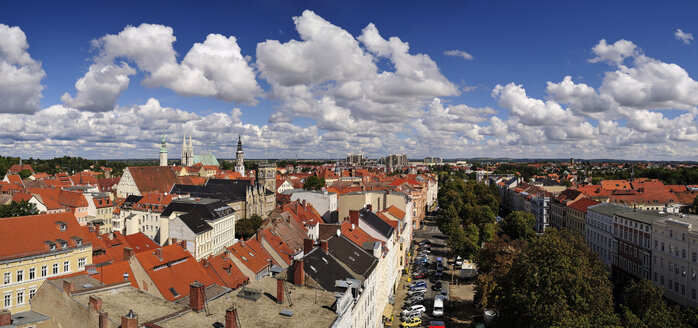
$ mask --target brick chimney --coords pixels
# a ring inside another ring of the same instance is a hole
[[[372,211],[372,204],[368,204],[367,207],[367,208],[371,213]]]
[[[326,240],[321,240],[320,242],[320,246],[322,250],[326,253],[328,253],[328,241]]]
[[[0,326],[10,325],[12,323],[11,316],[11,312],[8,310],[0,310]]]
[[[89,307],[90,309],[95,311],[98,312],[102,310],[102,299],[98,297],[94,296],[89,296]]]
[[[305,274],[304,271],[303,260],[301,259],[299,260],[294,260],[293,267],[294,268],[293,275],[293,283],[297,285],[304,285],[304,278]]]
[[[156,248],[155,253],[156,257],[161,261],[163,261],[163,255],[162,248],[158,247],[160,248]]]
[[[277,303],[282,304],[284,300],[284,280],[280,279],[277,279],[277,293],[276,295]]]
[[[225,319],[225,328],[238,328],[237,321],[237,311],[236,309],[231,307],[226,310]]]
[[[121,328],[138,328],[138,318],[137,314],[134,313],[131,309],[128,314],[124,316],[121,317]]]
[[[74,291],[74,285],[73,283],[66,280],[64,280],[63,283],[63,288],[65,292],[69,295]]]
[[[178,240],[177,238],[171,238],[171,243],[169,244],[175,245],[173,244],[177,244]]]
[[[123,250],[123,260],[125,261],[129,261],[132,256],[134,256],[134,252],[133,248],[128,247],[124,247]]]
[[[108,313],[106,312],[99,312],[98,325],[99,328],[107,328],[109,324],[108,319]]]
[[[309,238],[305,238],[304,241],[304,254],[308,254],[311,250],[312,251],[314,244],[314,240]]]
[[[200,312],[204,309],[205,297],[205,289],[204,284],[197,281],[190,284],[190,291],[189,298],[190,302],[189,306],[196,312]]]
[[[351,210],[349,211],[350,217],[350,223],[353,225],[358,227],[359,225],[359,211],[355,210]]]
[[[256,238],[257,242],[261,244],[262,233],[262,229],[260,228],[257,229]]]

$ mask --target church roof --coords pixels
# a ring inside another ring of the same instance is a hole
[[[200,163],[203,165],[209,165],[220,166],[219,162],[213,154],[210,154],[206,155],[194,155],[194,164],[196,164]]]

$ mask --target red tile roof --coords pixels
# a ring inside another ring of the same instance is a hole
[[[572,203],[567,205],[569,207],[579,211],[585,213],[587,212],[587,208],[594,205],[601,204],[601,202],[588,198],[582,198]]]
[[[189,295],[190,288],[190,284],[196,281],[208,286],[214,283],[213,279],[208,275],[204,269],[192,256],[189,252],[184,249],[180,243],[162,247],[162,261],[156,254],[158,250],[136,253],[135,256],[139,262],[165,299],[169,301],[174,301]],[[170,287],[174,289],[178,295],[177,297],[170,291]]]
[[[21,165],[17,164],[13,164],[9,169],[8,172],[13,173],[18,173],[23,170],[27,170],[31,172],[33,175],[34,171],[30,164],[25,164]]]
[[[145,211],[151,210],[150,211],[159,213],[163,212],[165,208],[169,205],[173,198],[172,194],[157,193],[151,192],[144,195],[141,199],[133,208],[134,210]]]
[[[22,185],[22,181],[21,177],[17,174],[7,174],[7,176],[9,183],[13,184],[17,184]]]
[[[31,175],[36,179],[44,179],[49,177],[50,175],[46,173],[42,172],[38,172]]]
[[[48,210],[64,209],[65,207],[59,204],[57,200],[60,192],[61,191],[56,189],[42,188],[33,188],[29,190],[32,194],[37,196],[43,205],[47,207]]]
[[[367,242],[376,242],[380,240],[378,240],[372,237],[367,233],[361,229],[357,226],[352,227],[351,223],[347,221],[341,222],[341,234],[346,237],[358,246],[363,248],[363,244]]]
[[[89,239],[85,231],[78,223],[75,217],[72,213],[59,213],[55,214],[43,214],[19,217],[4,218],[0,219],[0,260],[6,259],[17,258],[25,256],[50,253],[50,249],[46,242],[49,241],[56,244],[56,250],[61,250],[61,246],[58,240],[66,241],[68,249],[77,247],[76,240],[70,237],[75,237],[81,239],[85,245],[88,243]],[[65,230],[60,230],[62,226]]]
[[[399,225],[398,221],[393,220],[391,219],[381,212],[376,212],[375,214],[381,219],[385,222],[392,226],[394,227],[392,228],[398,229],[398,225]]]
[[[295,201],[290,203],[289,203],[282,206],[282,211],[290,214],[297,220],[305,226],[313,225],[324,222],[319,214],[313,207],[311,204],[306,202],[304,206],[301,201]]]
[[[144,166],[140,167],[127,167],[140,193],[143,194],[150,192],[157,192],[162,193],[169,192],[174,184],[178,183],[179,179],[173,170],[167,166]]]
[[[224,253],[206,258],[208,259],[203,259],[199,262],[204,269],[214,282],[222,286],[225,286],[229,288],[236,289],[248,283],[249,283],[249,278],[243,274],[240,270],[230,258],[228,252],[224,252]]]
[[[97,179],[97,184],[99,191],[104,192],[109,192],[113,191],[113,190],[120,180],[120,177],[114,177],[112,178],[101,178]]]
[[[152,250],[160,246],[147,236],[141,232],[138,233],[124,236],[124,240],[128,243],[129,247],[134,248],[134,253],[138,253]]]
[[[386,211],[392,215],[400,220],[403,220],[405,216],[406,212],[402,211],[393,205],[384,210]]]
[[[601,185],[603,189],[612,190],[628,190],[632,189],[630,183],[626,180],[601,180]]]
[[[269,228],[262,230],[262,235],[263,239],[267,242],[284,261],[287,265],[291,265],[291,256],[295,253],[286,242],[273,232],[273,230]]]
[[[58,195],[57,200],[58,204],[72,208],[87,207],[88,203],[84,195],[80,192],[76,192],[65,190],[61,190]]]
[[[237,257],[243,264],[256,274],[269,266],[269,262],[267,260],[273,260],[271,257],[261,246],[255,239],[249,239],[251,240],[239,242],[229,247],[228,248],[233,256]]]
[[[20,192],[15,194],[12,197],[12,201],[19,202],[24,201],[28,201],[32,198],[32,194]]]
[[[80,172],[70,176],[71,182],[72,180],[73,185],[85,185],[96,186],[97,184],[96,173],[90,172]]]

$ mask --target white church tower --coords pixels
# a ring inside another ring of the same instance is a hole
[[[239,137],[237,147],[235,165],[235,172],[236,172],[240,173],[244,178],[245,174],[244,161],[244,157],[240,134]]]
[[[162,134],[162,138],[161,143],[160,153],[159,157],[160,161],[159,165],[162,166],[167,166],[168,157],[167,152],[166,140],[165,139],[164,134]]]
[[[187,147],[186,136],[185,134],[183,137],[181,157],[181,161],[180,162],[182,166],[193,166],[194,164],[194,156],[192,136],[190,134],[189,144]]]

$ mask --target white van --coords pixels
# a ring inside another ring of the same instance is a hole
[[[434,301],[434,305],[432,314],[434,315],[432,316],[438,317],[443,316],[444,312],[444,297],[441,295],[436,295]]]

